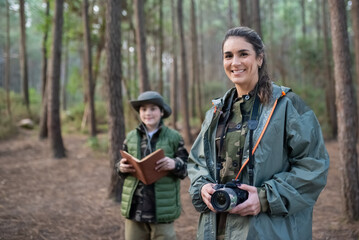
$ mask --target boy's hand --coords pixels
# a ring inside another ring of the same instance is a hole
[[[168,157],[165,157],[161,159],[156,162],[157,166],[156,165],[155,170],[160,171],[166,171],[175,169],[175,160],[172,159]]]
[[[126,158],[122,158],[116,165],[116,168],[122,173],[128,173],[135,172],[135,170],[132,165],[128,163]]]

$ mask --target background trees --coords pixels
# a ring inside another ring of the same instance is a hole
[[[121,1],[117,0],[107,0],[106,25],[107,65],[106,69],[107,73],[106,78],[106,86],[108,97],[108,107],[109,129],[110,146],[109,151],[111,171],[111,182],[109,192],[110,196],[114,197],[117,196],[117,199],[120,200],[121,192],[121,184],[122,180],[118,178],[117,173],[113,170],[113,166],[121,159],[119,150],[122,149],[122,144],[125,138],[125,127],[124,114],[122,99],[122,89],[121,82],[122,84],[121,47],[121,33],[120,29],[121,23]]]
[[[56,1],[23,1],[9,0],[0,2],[0,78],[0,115],[0,138],[9,134],[18,120],[29,116],[26,105],[18,104],[23,92],[21,52],[27,52],[28,76],[28,99],[33,113],[40,113],[41,94],[44,104],[48,104],[61,93],[63,97],[51,106],[44,106],[45,110],[58,111],[58,121],[55,125],[64,127],[57,134],[80,131],[93,136],[91,128],[80,128],[89,95],[93,96],[94,108],[93,124],[100,136],[89,141],[91,146],[110,150],[112,164],[119,158],[117,150],[121,148],[122,140],[126,132],[136,126],[128,100],[137,97],[140,92],[148,89],[160,91],[173,108],[173,114],[169,120],[170,125],[182,131],[188,146],[200,127],[202,115],[211,107],[211,99],[221,96],[231,85],[223,71],[221,53],[222,38],[229,27],[241,25],[249,25],[258,31],[265,42],[271,75],[275,82],[292,87],[307,103],[316,112],[326,138],[335,138],[337,133],[337,114],[342,117],[344,105],[338,105],[336,111],[333,71],[332,36],[333,24],[329,26],[329,9],[336,9],[323,0],[269,1],[232,0],[224,1],[201,0],[163,1],[156,0],[136,1],[126,0],[118,1],[88,0],[88,9],[87,26],[80,24],[85,4],[83,0],[66,1],[64,5],[62,37],[48,36],[49,20],[54,18]],[[346,57],[355,60],[343,65],[342,69],[351,74],[353,81],[352,85],[344,85],[343,90],[348,91],[358,83],[358,54],[357,48],[358,36],[358,1],[344,1],[344,11],[348,16],[345,29],[348,33]],[[46,122],[48,114],[30,116],[36,122]],[[44,90],[54,76],[58,79],[48,90],[49,100]],[[64,55],[64,61],[53,62],[54,53]],[[345,116],[355,114],[356,106],[345,109]],[[5,94],[7,87],[10,91],[9,98],[14,102],[6,101]],[[111,140],[100,138],[108,130]],[[26,36],[25,51],[19,41]],[[59,104],[66,107],[61,111],[56,109]],[[85,82],[91,74],[93,83]],[[21,8],[26,18],[20,18]],[[45,65],[49,64],[48,70],[42,70]],[[56,50],[51,48],[57,40]],[[10,23],[8,32],[5,23]],[[11,110],[13,120],[8,116]],[[117,14],[111,11],[116,8]],[[6,17],[7,8],[10,14]],[[107,47],[104,55],[105,43]]]
[[[63,16],[63,0],[55,0],[55,10],[54,14],[53,23],[52,36],[53,40],[51,48],[51,55],[49,67],[49,78],[47,90],[48,90],[48,94],[47,98],[48,104],[48,127],[51,147],[53,154],[54,158],[60,158],[65,157],[65,150],[62,138],[60,116],[60,73],[61,60],[62,40]]]
[[[350,64],[349,39],[347,31],[347,22],[344,1],[329,0],[330,10],[334,62],[335,86],[336,99],[338,122],[338,138],[340,153],[340,157],[343,167],[343,187],[344,203],[346,214],[350,220],[359,220],[359,192],[358,157],[356,146],[357,140],[357,129],[358,125],[357,120],[357,109],[355,93],[353,86],[352,76],[349,68]]]
[[[20,34],[21,32],[20,39],[20,58],[21,74],[22,92],[23,102],[26,106],[27,109],[30,115],[29,99],[28,74],[27,54],[26,41],[26,30],[25,23],[26,25],[25,9],[25,5],[24,0],[19,0],[20,6],[20,30],[21,28]]]

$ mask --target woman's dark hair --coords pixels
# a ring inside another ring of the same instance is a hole
[[[258,77],[258,95],[262,103],[268,103],[272,95],[272,85],[267,70],[266,57],[265,52],[265,48],[262,40],[258,34],[252,29],[247,27],[236,27],[228,30],[222,43],[222,52],[224,44],[229,37],[242,37],[246,41],[252,45],[256,53],[256,57],[263,56],[262,66],[258,70],[259,79]]]

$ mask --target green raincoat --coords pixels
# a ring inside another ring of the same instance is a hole
[[[300,240],[312,238],[312,219],[313,207],[321,191],[326,183],[329,164],[329,157],[324,144],[320,126],[315,115],[296,94],[292,93],[290,89],[273,84],[273,96],[269,104],[260,107],[259,124],[253,135],[253,145],[256,143],[274,107],[274,111],[267,128],[255,152],[254,173],[254,186],[265,189],[269,210],[265,212],[261,212],[257,215],[243,217],[236,214],[228,214],[226,224],[225,239],[296,239]],[[216,214],[210,211],[201,198],[201,189],[204,184],[217,182],[215,170],[216,158],[215,136],[220,112],[225,101],[235,89],[233,88],[227,92],[223,98],[213,100],[214,106],[207,113],[200,133],[192,147],[189,158],[188,171],[191,182],[189,190],[195,209],[201,213],[198,226],[197,239],[216,240]],[[248,144],[249,134],[247,134],[243,152],[242,165],[249,156]],[[240,175],[241,183],[249,184],[247,166]]]

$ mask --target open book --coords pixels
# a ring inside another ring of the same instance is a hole
[[[143,158],[144,159],[139,160],[125,151],[120,150],[120,152],[123,158],[126,158],[129,163],[132,164],[136,171],[134,173],[130,173],[137,178],[145,184],[148,185],[153,183],[164,176],[168,174],[169,171],[161,171],[159,172],[155,170],[156,164],[157,161],[165,157],[164,152],[162,149],[158,149],[152,153]]]

